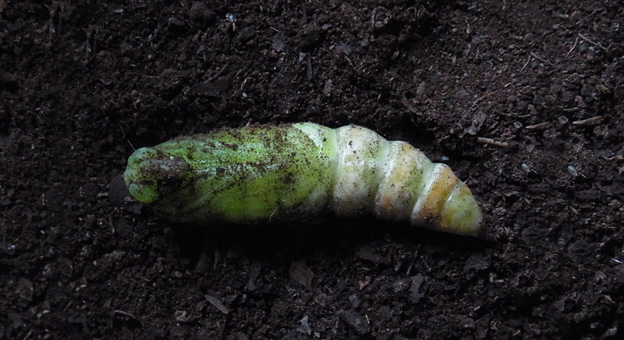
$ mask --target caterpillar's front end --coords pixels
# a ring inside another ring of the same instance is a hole
[[[131,195],[140,202],[151,205],[159,214],[174,215],[181,203],[187,200],[193,189],[193,170],[185,158],[179,155],[173,150],[162,150],[155,148],[140,148],[133,153],[128,161],[128,165],[124,174],[124,179]]]
[[[334,147],[323,142],[326,133],[332,129],[308,124],[248,127],[239,129],[223,129],[212,133],[174,139],[149,148],[137,149],[129,159],[124,178],[130,192],[138,201],[148,204],[160,215],[174,221],[206,224],[215,221],[223,221],[240,223],[299,218],[303,216],[313,215],[325,209],[331,193],[327,183],[331,182]]]

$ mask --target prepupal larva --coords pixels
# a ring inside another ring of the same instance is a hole
[[[247,222],[291,219],[314,215],[330,210],[338,216],[347,217],[371,214],[386,220],[408,220],[414,225],[457,234],[477,236],[482,233],[482,213],[469,188],[459,180],[447,165],[432,162],[419,150],[404,142],[387,140],[369,129],[352,125],[334,129],[311,123],[299,123],[290,125],[245,127],[238,129],[226,129],[206,134],[178,138],[150,148],[137,149],[129,159],[124,178],[131,194],[138,200],[149,205],[161,215],[175,221],[206,223],[212,221]]]

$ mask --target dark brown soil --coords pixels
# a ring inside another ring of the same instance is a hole
[[[621,1],[497,1],[246,1],[0,1],[0,339],[309,339],[620,339],[624,337],[624,10]],[[333,127],[354,123],[371,128],[388,138],[405,140],[423,149],[433,160],[446,162],[467,182],[481,203],[489,225],[500,233],[495,242],[456,237],[410,228],[406,223],[377,222],[370,219],[322,219],[318,221],[254,226],[216,225],[208,231],[156,218],[151,210],[128,198],[121,175],[133,147],[152,145],[175,136],[258,123],[276,124],[309,120]]]

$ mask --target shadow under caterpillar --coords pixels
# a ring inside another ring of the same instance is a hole
[[[413,225],[456,234],[478,236],[483,233],[481,211],[469,188],[444,164],[431,162],[421,151],[404,142],[387,140],[369,129],[352,125],[333,129],[312,123],[298,123],[278,126],[260,126],[221,130],[210,133],[177,138],[152,147],[138,149],[129,158],[124,179],[132,196],[151,207],[160,215],[174,221],[204,223],[214,221],[241,222],[268,221],[272,219],[293,220],[330,211],[341,217],[372,215],[385,220],[408,220]]]

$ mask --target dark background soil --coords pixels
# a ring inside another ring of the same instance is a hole
[[[621,339],[624,334],[624,182],[624,11],[621,1],[322,1],[0,1],[0,339],[345,339]],[[451,236],[411,228],[405,223],[378,222],[371,219],[335,219],[256,226],[213,225],[209,230],[174,224],[155,217],[150,209],[129,199],[120,175],[133,148],[159,143],[175,136],[258,123],[276,123],[310,121],[334,127],[354,123],[373,129],[389,139],[405,140],[423,149],[433,160],[447,162],[469,185],[481,203],[489,225],[500,233],[494,242]]]

